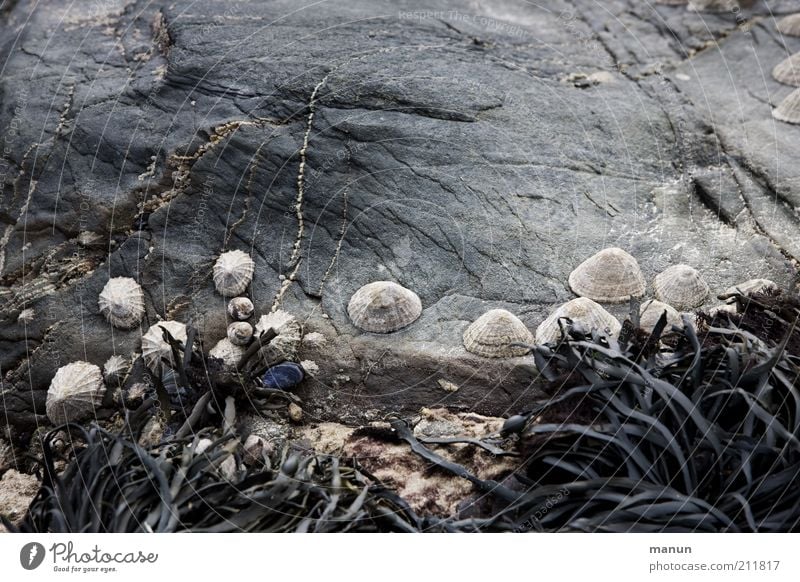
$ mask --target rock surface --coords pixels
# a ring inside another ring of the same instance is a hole
[[[566,281],[570,270],[602,247],[618,245],[637,257],[647,279],[678,261],[699,268],[714,294],[743,279],[763,277],[792,286],[800,253],[800,128],[773,121],[770,109],[791,90],[770,79],[772,66],[800,48],[800,40],[777,35],[773,19],[800,9],[797,1],[749,1],[741,11],[708,15],[637,0],[554,0],[545,7],[507,0],[479,3],[360,0],[344,3],[107,0],[101,3],[55,5],[19,0],[0,12],[3,68],[0,84],[0,125],[4,138],[0,168],[0,365],[2,400],[16,431],[29,431],[44,423],[45,391],[57,367],[81,358],[100,365],[114,352],[127,356],[138,351],[143,330],[160,317],[195,323],[209,348],[226,334],[226,300],[215,292],[210,269],[219,253],[237,248],[251,253],[257,268],[249,293],[259,314],[279,305],[328,338],[326,348],[307,348],[300,358],[315,360],[321,370],[301,388],[307,421],[358,421],[377,411],[415,412],[422,406],[449,405],[500,416],[525,408],[536,393],[535,377],[525,359],[495,362],[467,354],[460,343],[464,328],[489,308],[508,308],[533,330],[554,306],[573,298]],[[384,336],[361,333],[349,323],[345,309],[351,294],[368,281],[389,279],[414,290],[423,301],[423,316],[407,329]],[[111,329],[98,310],[97,295],[110,277],[131,276],[143,285],[147,312],[141,330]]]
[[[412,452],[406,442],[397,444],[374,438],[337,423],[323,423],[298,432],[294,435],[307,440],[316,451],[327,454],[342,455],[355,460],[370,473],[401,496],[420,514],[446,517],[469,509],[470,504],[480,503],[482,497],[475,498],[474,486],[466,480],[436,468]],[[498,432],[504,423],[502,418],[485,417],[472,413],[451,413],[444,409],[422,409],[419,415],[413,419],[415,438],[471,437],[479,439]],[[512,457],[496,457],[484,450],[465,444],[425,445],[447,460],[459,463],[478,478],[500,480],[511,474],[519,466],[519,460]]]
[[[12,469],[3,474],[2,479],[0,479],[0,513],[9,519],[12,524],[18,524],[24,516],[31,501],[36,494],[39,488],[39,481],[33,476],[20,473]],[[0,533],[4,530],[0,525]]]

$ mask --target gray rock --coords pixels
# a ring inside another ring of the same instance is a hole
[[[56,368],[79,358],[101,365],[111,354],[137,351],[142,331],[160,316],[195,323],[209,348],[226,333],[225,300],[214,292],[210,266],[222,250],[245,249],[257,263],[250,295],[259,314],[279,305],[330,340],[324,351],[300,354],[321,367],[300,389],[309,419],[344,421],[444,404],[497,416],[526,409],[538,392],[530,358],[494,362],[468,355],[460,346],[463,329],[488,308],[506,307],[534,329],[554,306],[572,298],[566,278],[575,266],[604,246],[620,246],[636,256],[648,280],[671,263],[688,263],[701,270],[714,295],[743,278],[768,277],[786,288],[795,280],[800,244],[796,207],[800,206],[800,128],[774,122],[769,108],[787,93],[767,73],[776,62],[800,48],[800,39],[779,38],[765,2],[728,14],[697,14],[678,7],[629,0],[550,2],[546,8],[505,0],[464,7],[449,0],[398,4],[385,0],[357,0],[300,10],[297,1],[108,3],[58,7],[20,0],[3,12],[0,125],[5,139],[0,162],[0,365],[2,398],[13,426],[24,432],[43,422],[45,392]],[[413,326],[385,336],[360,333],[346,318],[349,295],[368,281],[392,279],[420,295],[425,312]],[[112,276],[133,276],[145,289],[147,314],[140,330],[112,330],[98,311],[97,294]],[[796,1],[770,2],[773,15],[797,10]],[[22,326],[16,318],[24,308],[35,308],[36,318]],[[104,244],[82,245],[84,231],[103,236]],[[442,390],[439,379],[461,386],[455,393]]]

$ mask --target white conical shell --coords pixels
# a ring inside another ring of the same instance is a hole
[[[256,325],[255,330],[259,334],[271,328],[278,334],[269,345],[282,353],[287,360],[292,360],[297,354],[302,337],[301,326],[294,316],[282,310],[278,310],[262,316]]]
[[[464,346],[468,351],[481,356],[495,358],[522,356],[529,352],[528,348],[508,345],[514,343],[524,343],[530,345],[533,341],[533,336],[521,320],[507,310],[501,309],[494,309],[485,313],[468,326],[463,335]]]
[[[796,124],[800,124],[800,88],[790,93],[772,112],[774,118],[785,123]]]
[[[129,371],[131,364],[128,359],[120,355],[112,355],[105,363],[103,367],[103,376],[106,382],[110,384],[115,384],[123,380]]]
[[[571,288],[577,295],[591,299],[598,302],[615,303],[621,303],[627,301],[632,297],[639,297],[644,294],[646,286],[645,280],[635,258],[620,248],[612,247],[600,251],[580,264],[569,276],[569,284]]]
[[[782,61],[773,68],[772,75],[775,80],[783,84],[796,87],[800,87],[800,53],[796,53]]]
[[[420,298],[412,291],[396,283],[388,281],[378,281],[362,286],[351,298],[348,305],[348,315],[355,326],[364,331],[376,333],[388,333],[401,329],[413,323],[421,315],[422,309]]]
[[[139,325],[145,313],[144,298],[141,286],[133,278],[123,277],[117,277],[109,280],[99,295],[98,304],[101,312],[112,325],[121,329],[131,329]]]
[[[680,313],[670,305],[654,299],[643,303],[640,308],[640,328],[651,333],[662,315],[666,310],[667,324],[664,331],[669,331],[672,325],[683,327]]]
[[[251,282],[255,266],[254,262],[250,256],[241,250],[234,250],[222,254],[217,260],[213,268],[213,278],[217,291],[224,296],[228,297],[242,294]]]
[[[96,408],[101,404],[105,391],[100,368],[94,364],[78,361],[59,368],[52,380],[47,393],[46,406],[47,415],[53,424],[58,425],[68,422],[77,422],[94,417]]]
[[[251,341],[253,334],[253,328],[248,322],[235,322],[230,324],[227,331],[227,337],[234,345],[245,346]]]
[[[653,291],[657,299],[672,306],[678,310],[688,310],[704,304],[710,289],[697,270],[685,264],[680,264],[669,267],[655,277],[653,284]]]
[[[228,305],[228,313],[233,320],[242,321],[249,319],[252,315],[254,311],[254,306],[251,300],[246,297],[236,297],[231,299]]]
[[[738,0],[690,0],[688,4],[688,8],[690,11],[719,13],[726,12],[732,12],[739,9]]]
[[[777,23],[776,28],[781,34],[800,37],[800,13],[795,13],[781,18]]]
[[[223,337],[209,352],[209,356],[222,360],[226,366],[235,367],[240,361],[246,350],[244,347],[233,344],[229,339]]]
[[[142,356],[144,361],[148,368],[155,372],[160,372],[162,365],[162,357],[172,362],[172,354],[171,347],[164,341],[162,327],[166,329],[171,335],[175,339],[184,344],[187,340],[187,333],[185,324],[174,321],[162,321],[151,326],[142,338]]]
[[[656,4],[671,5],[675,6],[679,5],[683,5],[687,4],[688,0],[656,0]]]
[[[541,344],[558,342],[562,336],[559,322],[560,318],[569,318],[574,322],[582,325],[589,331],[596,330],[609,333],[612,337],[618,335],[621,329],[621,323],[597,303],[587,298],[579,297],[564,304],[555,309],[538,327],[535,334],[535,343]]]
[[[756,279],[751,279],[730,287],[723,293],[718,295],[718,299],[725,300],[739,294],[746,296],[750,296],[769,291],[774,291],[779,289],[778,285],[774,282],[767,279],[758,278]]]

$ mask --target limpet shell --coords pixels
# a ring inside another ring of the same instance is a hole
[[[586,327],[589,331],[596,330],[607,332],[612,336],[618,335],[621,329],[621,323],[597,303],[589,298],[579,297],[559,306],[538,326],[535,335],[535,344],[555,343],[559,341],[562,336],[559,320],[563,318],[567,318]]]
[[[246,253],[240,250],[233,250],[222,254],[217,260],[213,268],[213,278],[217,291],[224,296],[234,296],[242,294],[246,289],[252,280],[255,264],[251,257]]]
[[[795,124],[800,124],[800,88],[795,90],[786,97],[772,112],[773,117],[778,120],[786,123]]]
[[[670,326],[674,325],[682,327],[683,323],[679,312],[671,306],[655,299],[651,299],[643,303],[640,307],[640,311],[639,315],[640,321],[640,328],[648,332],[652,332],[664,312],[666,311],[667,323],[664,331],[670,331]]]
[[[235,345],[240,346],[245,346],[250,343],[253,336],[253,328],[248,322],[234,322],[228,327],[227,334],[228,340]]]
[[[795,13],[781,18],[777,23],[776,28],[781,34],[800,37],[800,13]]]
[[[231,299],[228,305],[228,313],[233,320],[242,321],[249,319],[253,314],[254,310],[254,306],[251,300],[246,297],[236,297]]]
[[[464,347],[472,353],[485,357],[498,358],[522,356],[529,352],[529,348],[522,346],[511,346],[512,343],[522,343],[530,345],[533,341],[533,336],[521,320],[507,310],[501,309],[492,309],[482,315],[467,327],[463,335]]]
[[[271,328],[278,334],[270,343],[269,346],[283,355],[285,359],[290,360],[296,357],[300,345],[302,334],[301,325],[294,316],[283,310],[278,310],[261,316],[255,327],[256,334],[260,334]]]
[[[113,355],[108,358],[103,367],[103,375],[106,382],[110,385],[116,384],[123,380],[130,368],[131,364],[128,359],[120,355]]]
[[[57,370],[48,389],[46,401],[46,413],[51,422],[57,426],[69,422],[78,422],[93,417],[96,409],[102,402],[105,391],[101,371],[98,366],[83,361],[79,361],[65,365]]]
[[[740,7],[737,0],[690,0],[687,7],[689,11],[718,13],[725,12],[732,12]]]
[[[236,366],[246,352],[246,348],[234,344],[227,338],[222,338],[209,352],[209,356],[223,361],[224,365],[232,368]]]
[[[740,294],[746,296],[751,296],[768,291],[774,291],[779,289],[779,286],[771,280],[760,278],[751,279],[730,287],[716,297],[722,300],[726,300]]]
[[[774,79],[783,84],[796,87],[800,87],[800,53],[796,53],[782,61],[772,69],[772,74]]]
[[[162,365],[162,357],[172,362],[172,351],[170,345],[163,340],[163,328],[167,330],[174,339],[184,344],[187,340],[187,332],[185,324],[175,321],[160,321],[149,328],[142,338],[142,355],[144,362],[148,368],[154,372],[160,372]]]
[[[99,295],[98,304],[101,312],[110,324],[118,328],[127,330],[138,326],[145,314],[144,295],[141,287],[134,279],[127,277],[116,277],[109,280]]]
[[[405,327],[417,320],[423,311],[420,299],[414,292],[396,283],[388,281],[378,281],[362,286],[351,298],[348,305],[348,314],[354,325],[363,331],[378,333],[389,333]]]
[[[704,304],[710,289],[697,270],[688,265],[679,264],[669,267],[655,277],[653,284],[653,291],[657,299],[672,306],[678,310],[688,310]]]
[[[644,294],[646,286],[645,279],[635,258],[620,248],[612,247],[600,251],[580,264],[569,276],[569,286],[577,295],[591,299],[596,302],[617,303],[627,302],[632,297],[639,297]]]

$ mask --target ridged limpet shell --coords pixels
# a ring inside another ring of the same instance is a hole
[[[174,339],[185,345],[187,338],[187,332],[185,324],[175,321],[162,321],[151,326],[142,338],[142,355],[144,362],[149,369],[156,373],[160,373],[162,366],[162,357],[172,362],[172,351],[170,345],[163,340],[163,328],[167,330]]]
[[[569,276],[569,286],[577,295],[591,299],[596,302],[617,303],[627,302],[632,297],[639,297],[644,294],[646,286],[644,277],[635,258],[620,248],[612,247],[600,251],[580,264]]]
[[[709,287],[697,270],[688,265],[680,264],[669,267],[655,277],[653,284],[654,295],[657,299],[672,306],[678,310],[688,310],[703,305],[709,293]]]
[[[362,286],[351,298],[348,305],[348,315],[355,326],[364,331],[376,333],[390,333],[406,327],[418,319],[422,312],[422,307],[420,299],[414,292],[396,283],[388,281],[378,281]]]
[[[222,254],[217,260],[213,268],[213,278],[217,291],[222,295],[226,297],[234,296],[242,294],[246,289],[252,280],[255,264],[251,257],[246,253],[240,250],[233,250]]]
[[[618,335],[621,329],[620,322],[593,300],[583,297],[579,297],[559,306],[538,326],[535,335],[535,344],[541,344],[558,342],[562,336],[559,320],[563,318],[569,318],[575,323],[583,325],[588,331],[597,330],[608,333],[613,336]]]
[[[126,358],[120,355],[113,355],[108,358],[103,367],[103,376],[105,381],[110,385],[116,385],[124,379],[131,367],[131,362]]]
[[[138,326],[145,314],[144,295],[141,287],[133,278],[123,277],[116,277],[109,280],[99,295],[98,304],[101,312],[110,324],[118,328],[127,330]]]
[[[666,312],[667,325],[663,331],[669,331],[671,326],[674,325],[682,327],[683,323],[679,312],[671,306],[658,300],[653,299],[645,302],[641,305],[639,314],[640,320],[640,328],[648,332],[652,332],[664,312]]]
[[[46,404],[46,413],[51,422],[57,426],[69,422],[78,422],[94,417],[96,409],[102,402],[105,391],[101,371],[98,366],[82,361],[78,361],[66,365],[58,369],[52,380],[47,393]]]
[[[773,117],[778,120],[786,123],[795,124],[800,124],[800,87],[788,95],[772,112]]]
[[[795,13],[782,18],[777,22],[776,29],[782,34],[790,36],[800,37],[800,13]]]
[[[222,360],[225,366],[233,368],[237,365],[246,351],[244,347],[234,344],[227,338],[222,338],[209,352],[209,356]]]
[[[255,327],[256,334],[260,334],[271,328],[278,334],[271,342],[269,346],[283,355],[286,360],[293,360],[296,356],[300,345],[302,333],[301,326],[294,316],[283,310],[278,310],[261,316]]]
[[[796,53],[782,61],[772,69],[772,74],[774,79],[783,84],[795,87],[800,87],[800,53]]]
[[[739,6],[737,0],[689,0],[688,7],[689,11],[718,13],[727,12],[732,12],[739,9]]]
[[[470,352],[484,357],[497,358],[523,356],[530,350],[522,346],[511,346],[512,343],[532,344],[533,336],[521,320],[507,310],[501,309],[492,309],[482,315],[467,327],[463,335],[464,347]]]

